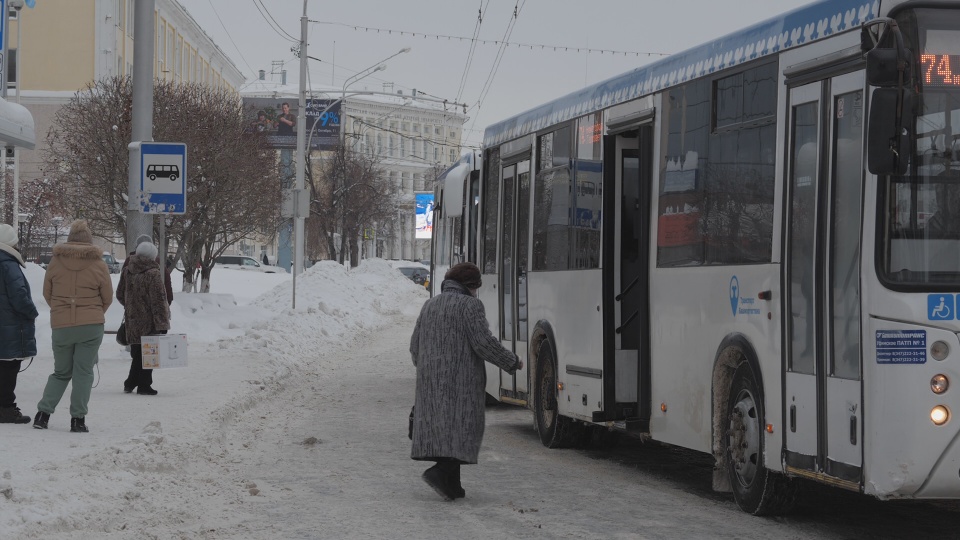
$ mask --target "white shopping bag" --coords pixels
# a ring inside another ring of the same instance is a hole
[[[147,369],[157,369],[181,367],[187,367],[188,355],[187,338],[186,334],[168,334],[153,336],[143,336],[141,340],[142,354],[142,368]]]

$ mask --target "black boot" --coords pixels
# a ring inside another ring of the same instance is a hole
[[[422,475],[423,480],[439,495],[446,501],[451,501],[456,497],[447,475],[441,467],[440,462],[425,471]]]
[[[47,429],[50,416],[49,414],[41,411],[36,414],[34,421],[33,427],[37,429]]]
[[[460,463],[456,462],[442,462],[438,464],[447,477],[451,495],[452,494],[454,499],[465,497],[465,491],[462,487],[460,480]]]
[[[158,391],[149,386],[139,386],[136,391],[138,395],[157,395]]]
[[[26,424],[30,422],[29,416],[23,415],[19,408],[15,406],[4,407],[0,407],[0,423]]]
[[[71,427],[70,431],[77,433],[85,433],[89,431],[85,424],[85,418],[81,417],[72,417],[71,420]]]

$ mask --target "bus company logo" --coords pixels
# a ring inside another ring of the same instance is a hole
[[[740,291],[739,284],[737,276],[733,275],[731,279],[729,285],[729,295],[732,312],[735,317],[737,313],[737,308],[739,304],[739,297]]]
[[[928,294],[928,319],[934,321],[939,321],[952,320],[956,319],[956,304],[954,296],[949,294]]]
[[[741,315],[760,315],[761,311],[757,305],[756,297],[750,297],[742,296],[738,279],[735,275],[730,279],[728,291],[731,309],[734,316]]]

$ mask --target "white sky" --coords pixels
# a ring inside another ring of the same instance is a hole
[[[308,1],[308,19],[336,24],[310,24],[308,54],[323,61],[309,61],[312,83],[342,87],[345,79],[408,46],[413,50],[389,60],[387,69],[350,86],[356,90],[382,90],[384,81],[407,94],[414,88],[430,95],[471,105],[464,133],[466,145],[479,145],[484,127],[559,96],[655,60],[661,56],[584,53],[583,48],[646,53],[675,53],[806,4],[810,0],[600,0],[588,1],[556,0],[356,0],[348,2]],[[299,62],[289,50],[294,43],[273,30],[257,8],[262,5],[287,33],[299,39],[303,2],[295,0],[215,0],[179,0],[204,29],[249,79],[261,68],[270,73],[272,60],[284,61],[289,83],[298,81]],[[479,30],[479,39],[502,41],[516,5],[522,5],[508,42],[551,46],[547,49],[512,46],[505,48],[498,68],[491,74],[499,46],[478,43],[462,93],[457,97],[470,49],[470,41],[424,38],[420,34],[472,37],[480,8],[486,5],[486,14]],[[488,78],[491,82],[478,112],[476,105]],[[580,52],[553,51],[552,46],[582,48]],[[353,25],[395,31],[354,30]]]

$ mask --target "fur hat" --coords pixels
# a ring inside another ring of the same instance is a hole
[[[15,247],[18,243],[18,238],[15,229],[11,225],[7,224],[0,224],[0,243],[4,244],[11,247]]]
[[[153,260],[157,258],[158,252],[158,248],[153,243],[148,241],[149,242],[142,242],[137,246],[136,250],[136,254]]]
[[[455,265],[446,272],[444,279],[454,280],[458,282],[469,289],[476,289],[480,288],[482,284],[481,279],[481,273],[479,269],[474,263],[468,262],[463,262]]]
[[[69,234],[67,240],[68,242],[85,243],[92,243],[92,233],[86,220],[82,219],[78,219],[71,224]]]

